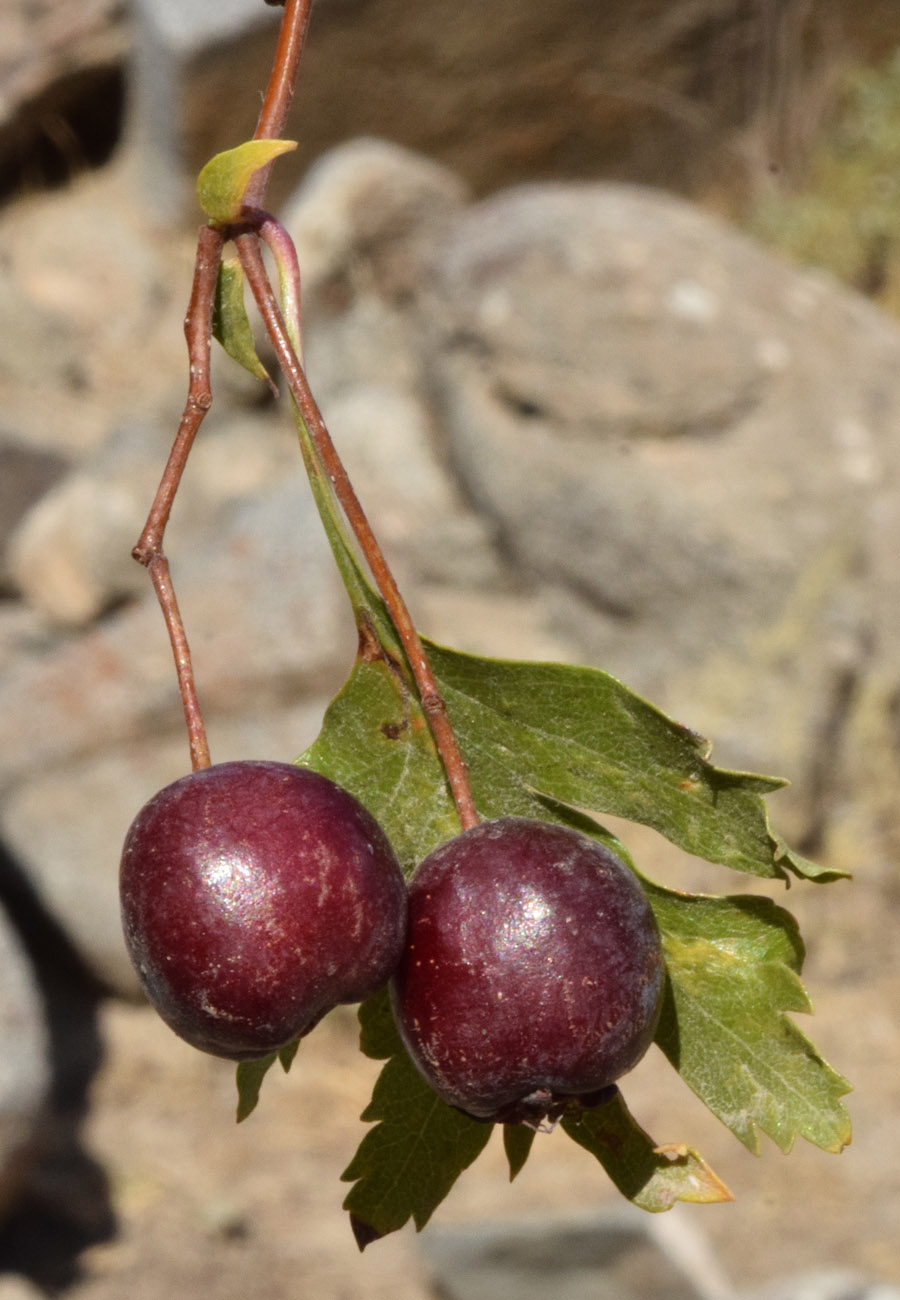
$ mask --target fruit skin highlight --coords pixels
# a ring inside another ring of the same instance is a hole
[[[261,1057],[305,1034],[336,1004],[363,1000],[387,983],[401,955],[407,926],[407,896],[401,870],[386,835],[371,814],[347,792],[320,774],[285,763],[241,760],[198,770],[168,785],[143,807],[127,834],[120,869],[122,920],[128,951],[149,1000],[175,1033],[204,1052],[237,1060]]]
[[[614,1082],[639,1062],[652,1041],[660,1012],[665,973],[658,928],[645,894],[633,873],[604,845],[570,828],[510,816],[480,824],[438,847],[420,865],[409,882],[410,918],[407,945],[391,986],[392,1007],[402,1038],[421,1074],[443,1099],[476,1119],[531,1124],[558,1117],[573,1100],[589,1106],[601,1102]]]

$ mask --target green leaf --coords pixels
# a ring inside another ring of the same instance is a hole
[[[600,1107],[562,1118],[561,1126],[570,1137],[596,1157],[622,1194],[641,1208],[653,1212],[668,1211],[676,1201],[712,1203],[734,1200],[731,1192],[699,1155],[689,1148],[679,1145],[656,1146],[631,1116],[617,1089],[615,1096]]]
[[[263,1079],[275,1062],[279,1061],[285,1073],[288,1073],[299,1048],[299,1039],[282,1048],[263,1057],[238,1063],[236,1071],[236,1079],[238,1094],[236,1119],[239,1124],[254,1111],[258,1103]]]
[[[391,1009],[388,989],[383,989],[360,1006],[359,1011],[360,1033],[360,1049],[369,1059],[384,1060],[402,1050],[402,1044]]]
[[[244,292],[244,274],[238,258],[228,258],[220,263],[215,293],[212,332],[227,353],[244,368],[257,378],[267,383],[277,397],[277,389],[257,354],[255,342],[245,307]]]
[[[597,669],[486,660],[428,644],[429,657],[467,764],[478,812],[485,817],[520,815],[576,826],[610,843],[612,837],[586,815],[604,812],[651,826],[687,852],[753,875],[788,881],[791,874],[823,883],[845,873],[821,869],[794,853],[770,828],[763,797],[784,785],[779,779],[719,769],[709,761],[709,744]],[[787,1146],[796,1132],[834,1151],[850,1137],[846,1114],[838,1099],[848,1085],[825,1064],[783,1012],[809,1007],[798,976],[802,951],[788,915],[765,900],[693,899],[647,885],[665,938],[672,976],[659,1041],[693,1088],[750,1145],[759,1127]],[[459,823],[427,723],[386,614],[358,560],[301,423],[300,435],[316,498],[361,629],[361,651],[349,680],[329,708],[319,738],[299,761],[329,776],[356,795],[384,825],[407,874],[439,843],[458,832]],[[356,1182],[346,1201],[360,1246],[409,1220],[422,1225],[486,1140],[485,1129],[444,1105],[421,1079],[402,1047],[383,1000],[363,1008],[364,1050],[387,1061],[364,1119],[375,1121],[344,1177]],[[624,1193],[646,1208],[663,1209],[677,1199],[722,1200],[731,1195],[697,1154],[685,1146],[654,1147],[619,1101],[585,1117],[566,1116],[564,1132],[592,1150]],[[718,918],[725,928],[708,936],[704,952],[684,940],[699,916]],[[511,1131],[505,1140],[513,1177],[527,1158],[530,1140]],[[734,925],[735,915],[753,922],[749,936]]]
[[[467,760],[479,809],[484,816],[524,815],[571,824],[610,843],[628,860],[627,851],[581,810],[590,807],[648,822],[691,851],[757,875],[778,877],[787,861],[798,874],[808,873],[769,829],[762,797],[777,781],[721,771],[708,762],[705,743],[597,670],[479,660],[433,646],[430,655]],[[645,883],[664,936],[671,986],[660,1032],[660,1045],[700,1097],[751,1146],[757,1126],[786,1146],[794,1133],[835,1151],[850,1137],[840,1098],[847,1086],[818,1055],[783,1012],[809,1009],[799,976],[803,948],[791,916],[766,899],[691,898]],[[436,844],[458,832],[458,821],[431,738],[403,666],[386,651],[369,648],[330,707],[318,740],[301,760],[349,788],[382,821],[408,873]],[[368,1003],[363,1014],[363,1050],[388,1061],[365,1119],[378,1121],[345,1176],[359,1181],[346,1201],[366,1241],[412,1218],[421,1226],[484,1141],[484,1129],[441,1104],[419,1077],[400,1044],[385,998]],[[663,1209],[675,1199],[722,1199],[728,1192],[695,1152],[684,1146],[657,1148],[631,1120],[621,1101],[578,1120],[568,1116],[563,1130],[597,1155],[617,1186],[647,1208]],[[522,1167],[531,1139],[511,1127],[505,1137],[512,1174]]]
[[[245,192],[255,172],[286,152],[296,149],[297,145],[294,141],[271,139],[249,140],[236,147],[217,154],[205,164],[198,176],[197,195],[201,208],[214,223],[224,224],[237,221],[241,216]]]
[[[263,1078],[278,1058],[276,1051],[265,1056],[252,1060],[239,1062],[236,1071],[236,1079],[238,1094],[238,1101],[236,1119],[238,1123],[246,1119],[257,1107]]]
[[[342,1177],[354,1183],[343,1205],[349,1211],[354,1234],[361,1250],[372,1241],[402,1227],[411,1217],[420,1230],[460,1175],[480,1153],[490,1137],[492,1126],[475,1122],[443,1102],[424,1081],[402,1047],[387,1006],[387,998],[383,994],[361,1007],[362,1042],[377,1059],[390,1056],[376,1083],[371,1102],[361,1118],[374,1123]]]
[[[707,897],[678,894],[644,882],[662,934],[669,980],[657,1042],[684,1080],[722,1122],[754,1153],[759,1153],[759,1130],[769,1135],[783,1151],[789,1151],[797,1135],[827,1151],[838,1152],[851,1140],[850,1117],[840,1099],[851,1089],[847,1081],[828,1065],[785,1012],[810,1012],[810,1003],[799,976],[804,952],[795,919],[765,897]]]
[[[426,643],[428,655],[467,765],[478,811],[484,818],[515,814],[553,820],[569,820],[555,805],[615,815],[650,826],[689,853],[752,875],[790,881],[790,874],[823,883],[848,873],[820,867],[792,851],[770,828],[763,797],[786,784],[782,779],[720,769],[709,762],[710,743],[667,716],[601,670],[557,664],[487,660]],[[438,842],[459,829],[454,816],[448,816],[448,792],[425,719],[382,601],[372,589],[301,416],[295,412],[304,459],[319,512],[361,630],[367,628],[378,653],[360,654],[354,673],[329,713],[320,739],[301,759],[349,788],[382,820],[408,870]],[[374,741],[379,762],[371,763],[369,747]],[[425,799],[424,825],[417,797]],[[384,771],[380,760],[392,755]],[[349,716],[359,707],[364,717]]]
[[[510,1171],[510,1183],[514,1180],[527,1161],[537,1130],[523,1124],[503,1124],[503,1136],[504,1148]]]
[[[386,656],[370,661],[358,661],[346,685],[329,706],[320,735],[309,751],[298,760],[347,788],[380,820],[407,874],[437,844],[459,832],[459,821],[425,718],[400,668]]]
[[[547,800],[618,816],[650,826],[689,853],[755,876],[788,879],[788,872],[819,882],[847,874],[820,868],[793,853],[770,829],[763,796],[785,784],[779,779],[719,769],[708,761],[709,743],[663,714],[611,676],[597,669],[555,664],[486,660],[429,644],[427,649],[467,762],[476,802],[483,815],[491,817],[513,813],[547,819]]]
[[[301,1040],[297,1039],[279,1050],[278,1054],[278,1058],[284,1072],[288,1073],[298,1052]]]
[[[553,807],[586,808],[650,825],[687,852],[756,876],[786,879],[789,873],[823,883],[847,873],[821,869],[793,852],[770,830],[763,794],[782,786],[776,779],[718,769],[706,759],[707,743],[657,710],[612,677],[596,669],[477,658],[428,643],[428,653],[468,766],[476,803],[482,816],[523,815],[545,820],[570,820]],[[320,737],[301,760],[351,789],[378,816],[383,816],[402,859],[411,867],[437,843],[458,831],[458,823],[425,719],[402,667],[387,657],[358,662],[347,684],[328,710]]]

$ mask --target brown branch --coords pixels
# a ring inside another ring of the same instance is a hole
[[[279,363],[342,509],[366,559],[377,587],[385,602],[411,668],[420,698],[448,779],[463,829],[473,826],[479,821],[468,778],[468,772],[447,714],[445,704],[420,638],[385,557],[377,541],[325,424],[292,344],[265,269],[255,232],[247,231],[235,235],[234,242]]]
[[[212,402],[210,367],[212,319],[218,273],[226,232],[212,224],[200,228],[191,295],[184,324],[190,367],[188,395],[173,445],[141,536],[131,554],[148,569],[162,611],[174,657],[194,770],[210,765],[208,742],[196,689],[189,646],[162,543],[174,501],[197,432]],[[312,0],[287,0],[271,75],[254,138],[279,138],[292,103],[294,85],[309,23]],[[261,207],[271,167],[265,167],[254,176],[244,198],[249,208]]]
[[[273,67],[253,139],[280,138],[284,130],[292,102],[297,74],[308,31],[313,0],[286,0]],[[247,188],[243,203],[249,208],[259,208],[263,206],[272,164],[270,163],[255,174]]]
[[[225,240],[222,231],[206,224],[200,228],[192,289],[184,324],[190,367],[189,391],[179,426],[162,478],[142,534],[133,551],[134,557],[145,566],[161,547],[163,536],[188,455],[199,427],[211,406],[210,363],[212,319],[219,263]]]
[[[415,626],[315,402],[266,273],[259,245],[260,228],[268,219],[261,209],[271,167],[257,171],[244,195],[244,224],[228,229],[209,224],[200,229],[192,290],[185,322],[190,368],[189,390],[179,427],[146,524],[132,555],[149,570],[165,621],[173,652],[195,770],[210,765],[208,743],[197,696],[189,648],[163,546],[164,533],[193,442],[212,401],[210,382],[211,329],[218,272],[225,240],[232,237],[280,364],[338,501],[363,552],[405,652],[464,830],[479,822],[466,767],[440,691]],[[287,0],[272,72],[254,138],[279,138],[291,106],[295,80],[308,29],[312,0]],[[278,244],[275,230],[263,232]],[[284,260],[285,248],[275,248]],[[295,312],[299,332],[299,302]],[[292,282],[298,278],[292,265]]]
[[[152,556],[147,566],[164,618],[174,657],[179,688],[188,735],[192,767],[194,771],[210,766],[210,754],[206,731],[196,691],[190,650],[172,582],[168,561],[163,552],[159,551]]]
[[[210,765],[209,747],[195,684],[189,645],[162,543],[174,500],[197,432],[211,404],[210,365],[212,318],[218,273],[226,232],[212,225],[204,225],[199,233],[192,290],[184,325],[190,364],[189,390],[176,437],[141,536],[132,554],[149,572],[162,611],[174,657],[194,770]],[[291,106],[295,79],[308,28],[312,0],[287,0],[270,79],[254,138],[279,137]],[[255,174],[244,198],[249,207],[260,207],[268,181],[270,166]]]
[[[163,547],[163,539],[173,504],[189,454],[198,430],[211,405],[210,364],[212,319],[218,271],[224,240],[223,232],[211,226],[202,226],[199,233],[193,284],[184,326],[190,365],[189,390],[178,430],[144,528],[132,554],[149,571],[163,614],[175,661],[179,688],[188,731],[192,765],[195,770],[210,765],[209,749],[195,685],[189,648]]]

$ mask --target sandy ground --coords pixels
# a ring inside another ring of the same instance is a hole
[[[235,1126],[233,1068],[182,1045],[149,1010],[111,1002],[100,1010],[107,1059],[95,1079],[84,1134],[85,1148],[107,1174],[116,1224],[114,1235],[80,1254],[80,1278],[65,1292],[74,1300],[171,1300],[200,1294],[208,1300],[286,1300],[314,1295],[318,1300],[422,1300],[433,1293],[417,1239],[410,1228],[358,1254],[340,1204],[345,1187],[338,1181],[364,1130],[358,1119],[378,1067],[356,1052],[354,1014],[347,1009],[330,1018],[305,1042],[290,1075],[270,1074],[257,1113]],[[823,1051],[857,1086],[849,1102],[854,1117],[855,1141],[839,1158],[800,1143],[787,1158],[766,1140],[761,1157],[753,1157],[695,1100],[655,1048],[622,1089],[636,1117],[660,1141],[686,1141],[704,1154],[738,1197],[732,1205],[675,1208],[706,1234],[735,1285],[750,1288],[782,1274],[831,1266],[853,1268],[900,1284],[900,1247],[895,1229],[900,1205],[900,1175],[893,1151],[900,1091],[896,1006],[900,979],[892,938],[883,924],[884,902],[864,883],[792,890],[788,899],[811,943],[806,975],[818,1012],[802,1025]],[[463,1177],[432,1221],[436,1225],[584,1211],[619,1200],[603,1171],[559,1133],[539,1138],[526,1169],[511,1187],[498,1139]],[[694,889],[709,871],[694,868]]]

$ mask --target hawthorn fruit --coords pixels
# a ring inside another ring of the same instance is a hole
[[[168,785],[143,807],[127,834],[120,869],[122,920],[128,950],[148,999],[176,1034],[204,1052],[237,1060],[259,1058],[306,1034],[336,1004],[363,1000],[386,984],[400,957],[407,927],[407,896],[402,874],[390,843],[375,818],[347,792],[320,774],[285,763],[241,760],[198,770]]]
[[[450,1104],[479,1120],[538,1124],[557,1117],[573,1102],[593,1106],[609,1095],[610,1086],[642,1058],[653,1039],[660,1011],[665,972],[658,929],[645,893],[629,868],[604,845],[570,828],[523,818],[508,817],[479,824],[438,847],[420,864],[410,881],[409,937],[390,990],[399,1031],[417,1067],[434,1090]]]

